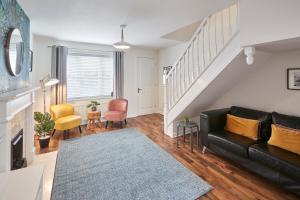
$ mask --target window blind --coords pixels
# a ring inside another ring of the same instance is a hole
[[[79,99],[88,99],[100,97],[108,97],[112,95],[113,89],[113,54],[111,53],[80,52],[74,52],[70,51],[68,56],[67,63],[67,97],[68,101]]]

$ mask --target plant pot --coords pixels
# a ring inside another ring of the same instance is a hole
[[[47,148],[49,145],[50,140],[50,136],[46,136],[44,137],[40,137],[39,140],[40,148]]]
[[[94,112],[97,111],[97,107],[93,107],[90,109]]]

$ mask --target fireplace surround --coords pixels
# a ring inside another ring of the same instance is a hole
[[[11,157],[12,159],[11,150],[11,143],[15,133],[14,134],[13,120],[19,113],[24,112],[24,115],[21,115],[23,119],[17,119],[23,121],[22,125],[23,133],[23,157],[26,158],[28,165],[33,161],[34,149],[34,122],[33,117],[34,95],[35,91],[39,89],[39,87],[28,87],[1,94],[0,95],[0,172],[11,171]]]

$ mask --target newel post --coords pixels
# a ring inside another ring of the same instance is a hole
[[[164,96],[164,105],[163,103],[164,107],[164,133],[167,134],[167,127],[168,119],[167,121],[168,109],[168,100],[167,89],[168,85],[167,80],[167,76],[172,67],[173,66],[169,66],[167,67],[163,67],[163,80]]]

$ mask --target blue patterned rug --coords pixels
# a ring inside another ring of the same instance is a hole
[[[193,200],[210,191],[211,186],[188,169],[144,135],[136,129],[131,128],[125,129],[68,140],[61,142],[58,154],[52,192],[51,200],[147,200]]]

